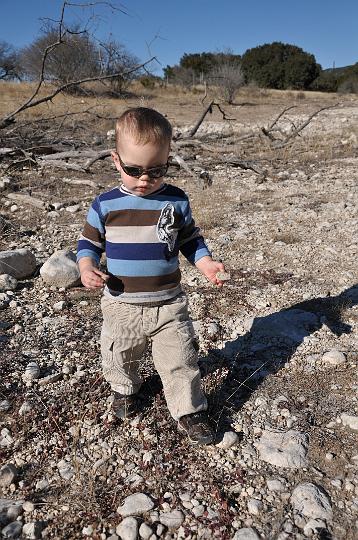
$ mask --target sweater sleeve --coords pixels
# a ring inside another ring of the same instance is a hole
[[[87,219],[78,243],[77,250],[77,261],[84,257],[90,257],[95,260],[98,265],[100,261],[101,256],[105,249],[105,235],[104,220],[101,211],[99,198],[97,197],[92,204],[88,212]]]
[[[185,206],[183,227],[180,230],[178,234],[180,252],[185,256],[190,263],[194,264],[201,258],[205,256],[212,256],[204,240],[199,227],[197,227],[193,218],[189,202],[188,200]]]

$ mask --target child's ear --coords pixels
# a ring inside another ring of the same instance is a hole
[[[120,171],[120,165],[118,153],[114,150],[111,150],[111,156],[112,160],[114,163],[118,171]]]

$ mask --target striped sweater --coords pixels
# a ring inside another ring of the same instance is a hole
[[[179,263],[178,256],[180,252],[193,264],[202,257],[210,254],[202,236],[192,217],[189,200],[186,194],[180,189],[172,185],[164,184],[153,193],[142,197],[131,194],[123,185],[100,195],[95,199],[88,213],[87,220],[78,243],[77,260],[83,257],[90,257],[99,263],[102,253],[106,253],[108,278],[105,294],[113,296],[121,301],[131,303],[144,303],[165,301],[181,293]]]

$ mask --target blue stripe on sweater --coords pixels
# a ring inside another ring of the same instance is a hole
[[[145,260],[136,261],[122,260],[114,260],[107,257],[107,267],[109,272],[117,276],[137,277],[148,276],[157,276],[169,274],[177,270],[178,266],[178,258],[174,257],[170,262],[163,260],[153,260],[149,261]]]
[[[106,201],[119,198],[126,197],[126,194],[122,193],[118,187],[116,187],[109,191],[101,194],[99,197],[100,202]]]
[[[198,259],[206,255],[211,255],[202,237],[198,237],[191,240],[186,243],[180,247],[180,251],[191,263],[195,263]]]
[[[156,200],[146,199],[139,197],[127,196],[120,199],[107,200],[101,204],[101,211],[104,216],[111,211],[132,209],[149,210],[160,210],[164,207],[166,202],[168,202],[168,198],[163,196],[163,198]],[[177,199],[173,198],[174,199],[169,199],[173,204],[178,213],[183,214],[187,211],[188,202],[184,200],[179,202]]]
[[[89,257],[96,261],[97,264],[99,264],[100,260],[100,256],[96,254],[93,250],[86,249],[82,249],[77,251],[77,258],[76,256],[77,263],[81,258],[85,257]]]
[[[92,243],[86,240],[82,239],[78,240],[78,244],[77,248],[78,252],[82,250],[88,250],[93,252],[100,257],[104,251],[102,248],[96,246]]]
[[[131,260],[135,261],[140,260],[166,260],[178,255],[178,249],[175,250],[169,254],[167,244],[158,242],[159,243],[145,243],[141,244],[127,243],[113,243],[106,240],[106,254],[108,258],[113,259]]]
[[[91,208],[89,209],[87,217],[87,222],[93,227],[97,229],[98,229],[101,234],[104,234],[104,228],[100,218],[98,214],[98,210],[94,209],[95,204],[94,202]]]

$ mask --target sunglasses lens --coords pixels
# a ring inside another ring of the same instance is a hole
[[[140,177],[142,173],[142,169],[141,169],[138,167],[134,167],[122,166],[125,173],[130,176],[133,177],[138,178]]]
[[[150,168],[148,169],[144,169],[140,167],[130,166],[126,166],[121,161],[121,165],[125,173],[130,176],[136,178],[140,178],[143,174],[147,174],[151,179],[155,179],[160,178],[165,175],[168,169],[168,165],[167,164],[157,167]]]
[[[161,166],[163,167],[158,167],[149,169],[148,172],[150,178],[159,178],[165,175],[167,171],[168,166]]]

